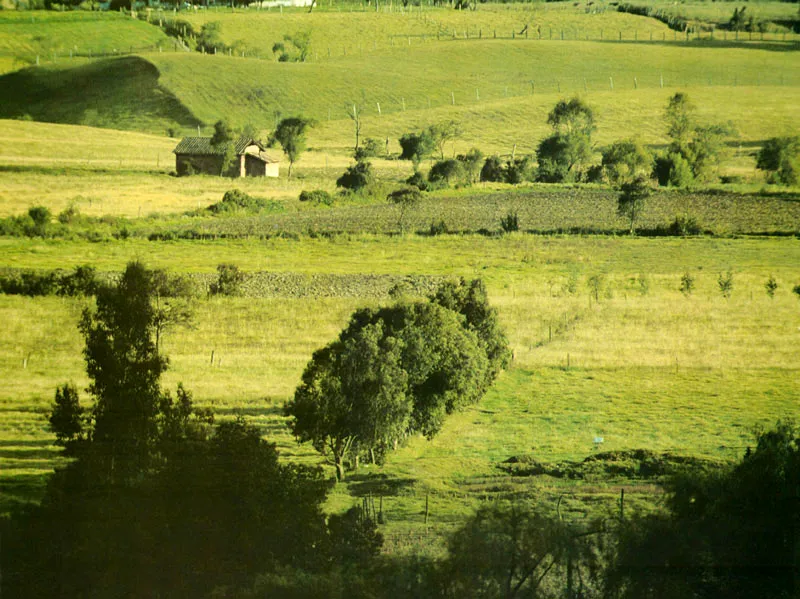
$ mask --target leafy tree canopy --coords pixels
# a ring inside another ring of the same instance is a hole
[[[568,101],[564,100],[559,101],[553,109],[548,115],[547,123],[552,126],[555,132],[567,134],[573,134],[577,133],[587,136],[591,136],[595,129],[593,111],[584,101],[577,97]]]
[[[774,429],[758,434],[755,450],[748,449],[742,461],[734,467],[678,475],[667,484],[669,514],[632,519],[622,528],[616,560],[608,574],[609,590],[618,591],[620,597],[720,597],[757,599],[795,596],[797,579],[800,574],[800,513],[797,482],[800,478],[800,436],[794,424],[781,422]]]
[[[432,438],[441,427],[447,415],[479,400],[499,368],[506,363],[508,349],[500,347],[504,339],[488,306],[481,306],[482,284],[449,285],[437,299],[422,303],[403,303],[376,310],[364,309],[356,311],[338,339],[313,355],[292,400],[285,407],[292,431],[299,441],[310,441],[318,451],[330,457],[340,479],[344,476],[345,460],[362,454],[381,455],[409,435],[417,432]]]
[[[778,137],[767,139],[757,156],[757,168],[768,171],[772,181],[786,185],[796,185],[800,180],[800,136],[790,136],[788,137]]]
[[[412,160],[414,163],[418,163],[424,158],[432,154],[436,146],[436,142],[428,130],[417,133],[408,133],[401,136],[399,142],[401,149],[400,159]]]
[[[602,152],[602,167],[607,178],[612,185],[621,185],[632,181],[640,176],[649,176],[653,168],[653,155],[637,140],[631,139],[615,142]]]
[[[291,176],[293,164],[297,161],[302,153],[305,149],[306,138],[306,134],[309,128],[313,127],[315,121],[302,117],[289,117],[281,120],[278,124],[270,139],[270,144],[279,143],[290,162],[289,177]]]

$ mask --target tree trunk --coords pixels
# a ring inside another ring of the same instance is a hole
[[[336,472],[336,476],[337,482],[342,482],[345,478],[345,470],[343,462],[343,457],[339,455],[334,456]]]

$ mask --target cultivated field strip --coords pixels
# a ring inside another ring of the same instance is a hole
[[[630,225],[617,212],[617,193],[612,190],[579,188],[554,190],[543,185],[483,194],[477,188],[425,201],[404,217],[405,229],[425,234],[433,225],[444,224],[445,230],[457,233],[480,232],[499,232],[501,219],[511,213],[518,214],[520,230],[535,233],[583,232],[588,233],[624,233]],[[641,233],[665,231],[677,217],[693,217],[702,231],[718,235],[739,234],[794,234],[800,231],[800,201],[792,194],[769,196],[726,194],[658,192],[649,200],[637,225]],[[181,224],[174,232],[181,237],[268,237],[289,234],[307,235],[339,233],[399,233],[399,210],[392,205],[370,204],[256,216],[233,217]]]

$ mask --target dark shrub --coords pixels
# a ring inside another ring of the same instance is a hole
[[[510,184],[518,184],[533,178],[533,174],[529,159],[527,158],[517,159],[507,162],[504,168],[505,181]]]
[[[236,265],[223,263],[217,266],[218,278],[216,282],[211,284],[209,289],[210,295],[220,295],[231,296],[239,294],[243,283],[246,279],[246,275]]]
[[[697,235],[702,233],[702,228],[696,218],[690,215],[685,216],[677,216],[668,228],[668,234],[676,236]]]
[[[42,206],[36,206],[28,209],[28,215],[33,222],[33,234],[37,236],[44,236],[47,228],[51,221],[52,217],[51,211],[47,208]]]
[[[690,163],[679,153],[669,153],[669,155],[657,157],[655,161],[654,174],[660,186],[686,187],[690,186],[694,179]]]
[[[77,266],[74,272],[70,274],[62,275],[59,284],[57,291],[57,295],[74,296],[87,296],[92,295],[96,292],[98,285],[95,268],[87,265]]]
[[[431,222],[429,229],[429,235],[434,236],[445,234],[450,232],[448,227],[444,220],[440,220],[437,222]]]
[[[416,187],[421,191],[425,191],[428,190],[428,183],[424,176],[421,172],[415,171],[409,178],[405,180],[405,184]]]
[[[349,166],[343,175],[336,180],[336,186],[353,191],[358,191],[364,189],[372,182],[374,178],[370,162],[360,161],[353,165]]]
[[[503,231],[507,233],[514,232],[519,230],[519,222],[518,215],[516,211],[512,212],[509,212],[506,216],[502,218],[500,224]]]
[[[465,172],[464,167],[461,161],[454,159],[446,159],[437,162],[432,166],[428,176],[428,181],[432,184],[439,186],[444,186],[457,185],[463,183],[465,179]]]
[[[400,159],[406,159],[418,162],[423,158],[431,154],[435,148],[435,141],[427,131],[419,133],[412,133],[404,134],[399,140],[401,151]]]
[[[216,203],[209,206],[208,210],[215,214],[238,211],[257,212],[269,206],[269,201],[262,198],[253,197],[248,194],[237,189],[233,189],[226,192],[223,197],[221,202]]]
[[[71,203],[68,207],[58,214],[57,220],[62,224],[70,224],[77,221],[81,217],[78,207]]]
[[[95,294],[98,285],[95,268],[86,265],[76,267],[75,272],[69,273],[60,270],[45,272],[39,272],[31,270],[17,271],[0,274],[0,293],[12,295],[43,296],[51,295],[72,296],[86,296]]]
[[[491,182],[505,182],[505,174],[502,162],[498,156],[488,156],[486,159],[480,173],[480,181]]]
[[[329,206],[333,204],[334,200],[333,196],[325,190],[320,190],[304,191],[299,194],[299,201],[304,202],[309,202],[317,204],[321,204]]]

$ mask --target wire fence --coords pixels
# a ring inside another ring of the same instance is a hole
[[[726,45],[747,45],[763,44],[800,45],[800,32],[746,32],[719,30],[660,31],[632,29],[557,27],[528,24],[519,29],[500,29],[496,27],[472,27],[460,28],[444,25],[429,15],[434,3],[406,7],[391,3],[376,4],[375,10],[364,4],[356,5],[328,7],[327,12],[373,12],[405,14],[419,20],[420,25],[414,32],[393,34],[377,39],[369,39],[349,44],[345,43],[315,44],[305,57],[305,62],[314,62],[364,56],[369,54],[417,47],[421,44],[494,40],[526,42],[585,42]],[[29,53],[21,56],[9,50],[0,52],[0,56],[14,56],[23,63],[39,65],[43,62],[56,62],[68,58],[94,59],[154,52],[191,52],[270,61],[277,61],[278,57],[269,49],[262,47],[252,48],[241,42],[228,46],[222,45],[212,48],[196,47],[198,33],[189,22],[184,20],[180,11],[159,9],[124,12],[128,16],[157,26],[170,36],[170,41],[147,45],[112,48],[83,48],[76,46],[67,50],[47,50],[37,54]],[[263,7],[256,4],[256,8],[200,7],[193,12],[233,13],[246,14],[271,11],[283,14],[283,7]],[[558,88],[558,81],[546,85],[542,80],[541,85]]]

